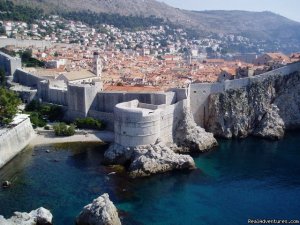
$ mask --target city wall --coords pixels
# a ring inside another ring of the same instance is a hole
[[[34,136],[35,134],[31,124],[30,120],[27,115],[20,115],[16,117],[18,118],[16,119],[21,120],[11,128],[4,129],[0,130],[0,168],[2,167],[14,157],[19,153],[28,145],[30,141]]]
[[[252,77],[244,78],[233,80],[228,80],[221,83],[196,83],[190,85],[190,103],[191,109],[195,122],[199,125],[203,127],[205,126],[205,121],[207,120],[208,112],[208,98],[210,94],[221,93],[231,89],[238,89],[247,87],[256,82],[261,82],[265,79],[271,76],[284,76],[300,70],[300,61],[277,69],[269,72]]]
[[[12,57],[2,52],[0,52],[0,67],[3,67],[5,71],[7,76],[11,76],[15,74],[16,69],[21,68],[21,59],[17,57]]]
[[[72,47],[76,45],[76,44],[55,43],[49,42],[51,41],[39,40],[26,40],[10,38],[1,38],[0,41],[0,48],[12,45],[18,48],[29,48],[33,46],[34,46],[38,48],[45,48],[45,47],[49,48],[53,46],[59,46],[68,47]]]
[[[27,86],[36,87],[38,91],[37,97],[46,102],[62,105],[67,109],[67,119],[72,120],[89,116],[95,118],[102,120],[106,123],[109,130],[114,130],[116,135],[116,142],[125,146],[132,146],[144,144],[153,144],[159,137],[167,142],[172,141],[174,130],[179,121],[182,117],[183,107],[190,107],[195,120],[198,125],[204,127],[208,114],[208,99],[211,94],[224,92],[231,89],[238,89],[248,87],[253,83],[260,82],[271,76],[284,76],[300,70],[300,62],[298,62],[257,76],[215,83],[207,83],[191,84],[189,89],[172,89],[168,92],[144,93],[112,92],[103,92],[101,83],[87,84],[69,84],[64,88],[60,88],[61,84],[55,84],[55,81],[45,80],[19,69],[15,73],[15,81]]]
[[[139,145],[154,144],[158,138],[165,142],[173,142],[173,135],[176,127],[183,115],[183,108],[187,106],[187,100],[183,100],[176,103],[172,105],[156,105],[141,103],[137,100],[134,100],[126,102],[120,103],[115,106],[114,115],[115,124],[114,122],[115,141],[116,143],[125,146],[133,147]]]
[[[18,83],[22,85],[36,88],[38,87],[38,83],[44,79],[41,78],[37,76],[27,72],[19,68],[15,71],[13,81]]]

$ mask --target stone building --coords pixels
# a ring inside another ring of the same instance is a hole
[[[0,66],[4,69],[7,76],[11,76],[15,73],[16,69],[21,68],[21,66],[22,68],[21,59],[17,57],[13,57],[6,54],[2,52],[0,52]]]
[[[263,65],[272,67],[272,69],[275,69],[285,65],[291,62],[290,58],[282,53],[266,53],[254,60],[253,64],[257,66],[261,66]]]

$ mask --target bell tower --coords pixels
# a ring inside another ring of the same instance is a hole
[[[93,73],[99,78],[101,78],[102,72],[103,67],[101,58],[100,57],[98,52],[94,52],[93,57]]]

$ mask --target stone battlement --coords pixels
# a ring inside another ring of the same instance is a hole
[[[211,94],[224,92],[231,89],[237,89],[249,87],[253,83],[260,82],[271,76],[284,76],[300,70],[300,61],[275,70],[259,75],[252,77],[226,81],[219,83],[207,83],[191,84],[190,87],[185,89],[175,88],[167,92],[147,93],[109,92],[102,91],[102,84],[98,83],[86,84],[67,84],[65,88],[51,80],[47,81],[30,73],[26,72],[21,69],[17,69],[14,76],[14,80],[23,85],[33,87],[37,89],[36,99],[41,99],[41,101],[62,105],[67,109],[67,119],[72,120],[77,118],[90,116],[94,118],[103,120],[107,125],[108,129],[116,131],[116,143],[123,145],[127,142],[127,146],[133,146],[147,144],[153,144],[157,138],[161,138],[166,142],[172,142],[174,129],[184,114],[184,108],[190,108],[195,121],[198,125],[203,126],[208,116],[208,99]]]
[[[300,71],[300,61],[280,68],[258,75],[251,77],[244,78],[233,80],[227,80],[223,82],[211,83],[196,83],[190,85],[190,100],[191,110],[195,121],[198,125],[203,126],[208,115],[208,98],[211,94],[218,93],[222,93],[228,90],[233,89],[239,89],[248,87],[254,83],[261,82],[267,78],[274,76],[285,76],[295,72]]]

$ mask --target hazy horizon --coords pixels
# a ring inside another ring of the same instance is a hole
[[[181,0],[158,0],[164,2],[174,7],[183,9],[192,10],[204,11],[205,10],[235,10],[258,11],[270,11],[281,15],[295,21],[300,22],[300,15],[299,11],[300,5],[300,1],[298,0],[249,0],[213,0],[205,1],[185,0],[184,2]]]

